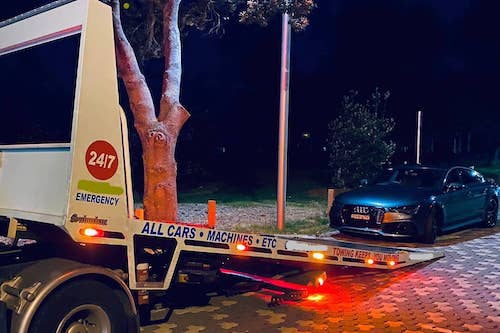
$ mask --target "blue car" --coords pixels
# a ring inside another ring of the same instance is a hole
[[[448,169],[419,166],[392,167],[386,170],[371,184],[352,191],[343,193],[337,196],[329,213],[330,221],[330,226],[343,232],[370,235],[386,236],[396,238],[406,238],[411,237],[425,243],[433,243],[438,234],[460,227],[481,223],[486,227],[493,227],[497,224],[498,206],[498,189],[496,184],[487,180],[478,172],[471,168],[456,166]]]

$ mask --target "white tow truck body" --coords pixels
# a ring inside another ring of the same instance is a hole
[[[61,323],[57,332],[68,332],[81,324],[70,322],[72,319],[64,315],[64,309],[58,309],[62,314],[47,309],[55,294],[63,294],[78,284],[96,280],[121,295],[121,310],[129,318],[124,333],[138,331],[138,313],[143,309],[149,321],[166,317],[168,292],[183,284],[195,286],[216,284],[223,265],[231,268],[229,258],[249,258],[273,263],[292,263],[296,265],[350,265],[364,267],[395,269],[443,256],[440,253],[384,248],[322,239],[290,239],[273,235],[244,234],[182,223],[165,223],[138,219],[134,215],[134,201],[131,187],[127,123],[119,102],[111,9],[105,4],[96,0],[64,0],[0,23],[0,66],[13,63],[23,66],[30,52],[39,52],[44,58],[37,58],[40,63],[56,61],[44,52],[60,43],[68,43],[60,49],[68,52],[61,62],[74,64],[72,82],[68,82],[68,90],[73,94],[70,103],[56,112],[51,108],[21,111],[17,109],[14,92],[0,96],[0,121],[13,126],[16,112],[28,112],[19,124],[27,125],[33,119],[42,119],[41,124],[34,124],[41,132],[26,136],[0,136],[0,216],[9,223],[9,233],[12,238],[19,237],[19,231],[31,231],[39,237],[37,243],[49,245],[38,251],[35,244],[24,248],[10,247],[0,252],[0,319],[5,318],[5,326],[0,323],[0,332],[42,332],[44,322],[41,313]],[[30,98],[30,80],[44,80],[58,75],[46,71],[46,77],[25,77],[24,98]],[[59,125],[59,118],[66,119],[66,126],[56,137],[51,137],[51,122]],[[112,314],[104,321],[103,332],[108,326],[117,331]],[[97,303],[93,309],[99,314],[99,308],[106,308],[112,305]],[[23,255],[33,246],[36,254]],[[4,77],[2,82],[6,88],[10,79]],[[155,292],[161,294],[154,302]],[[61,304],[61,307],[70,307],[71,304]]]

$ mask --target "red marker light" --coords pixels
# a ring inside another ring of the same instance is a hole
[[[237,250],[242,251],[246,250],[247,246],[246,248],[246,245],[239,243],[241,244],[237,244],[236,247]]]
[[[368,258],[367,260],[366,258],[366,264],[370,265],[374,264],[374,260],[372,258]]]
[[[90,237],[102,237],[104,233],[102,230],[97,229],[89,227],[83,229],[81,229],[80,232],[82,235]]]
[[[392,261],[388,261],[387,264],[387,265],[391,267],[396,265],[396,262],[391,260]]]

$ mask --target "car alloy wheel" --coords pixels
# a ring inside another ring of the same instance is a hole
[[[498,212],[498,203],[494,198],[490,198],[487,206],[485,212],[484,222],[483,223],[485,227],[487,227],[491,228],[495,226],[496,226],[497,222]]]
[[[437,212],[436,209],[432,209],[425,221],[424,229],[423,234],[421,240],[424,243],[429,244],[433,244],[437,238],[438,230]]]

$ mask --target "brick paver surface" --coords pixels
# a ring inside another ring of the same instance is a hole
[[[267,292],[249,293],[229,298],[221,297],[212,298],[209,305],[176,310],[167,323],[148,326],[141,330],[146,333],[187,332],[191,333],[202,332],[298,333],[303,332],[389,332],[422,333],[439,332],[444,333],[475,332],[500,333],[500,232],[461,243],[438,247],[445,252],[446,257],[433,262],[391,272],[339,267],[330,271],[327,286],[310,299],[297,303],[289,303],[274,307],[267,307],[270,297]]]

